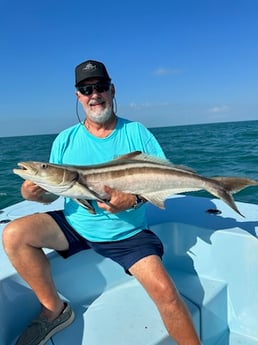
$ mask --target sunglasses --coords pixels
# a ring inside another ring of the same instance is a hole
[[[77,90],[82,94],[88,96],[92,94],[95,89],[98,93],[102,93],[108,91],[110,87],[110,82],[99,82],[95,84],[90,84],[77,87]]]

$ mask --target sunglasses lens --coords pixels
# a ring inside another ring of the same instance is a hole
[[[86,95],[91,95],[93,92],[93,86],[89,85],[85,86],[83,86],[78,88],[78,90],[81,94]]]
[[[94,89],[99,93],[101,93],[105,92],[109,90],[110,84],[109,82],[104,82],[100,83],[94,84],[82,86],[77,88],[80,93],[88,96],[92,94]]]
[[[101,93],[105,92],[109,90],[110,85],[111,84],[107,83],[102,82],[104,83],[99,83],[94,86],[94,88],[97,92]]]

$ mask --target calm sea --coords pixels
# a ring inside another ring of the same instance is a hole
[[[258,180],[258,121],[245,121],[239,122],[193,125],[152,128],[151,130],[160,142],[167,156],[173,163],[185,165],[190,167],[200,174],[207,176],[243,176]],[[22,200],[20,193],[21,178],[13,174],[12,169],[17,166],[17,162],[29,160],[47,161],[49,156],[51,145],[56,135],[38,135],[36,136],[27,136],[4,138],[0,138],[0,161],[1,165],[0,174],[0,209]],[[236,200],[253,203],[258,203],[258,187],[249,187],[234,196]],[[209,196],[204,192],[198,192],[197,195],[204,196]]]

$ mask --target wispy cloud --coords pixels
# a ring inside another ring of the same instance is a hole
[[[215,106],[207,110],[211,113],[221,113],[228,112],[230,111],[230,107],[227,105],[224,105],[220,106]]]
[[[130,108],[139,109],[151,108],[155,108],[167,106],[169,105],[169,102],[165,102],[153,103],[150,102],[138,103],[132,101],[129,105]]]
[[[131,109],[132,108],[137,109],[148,108],[152,106],[151,103],[148,102],[142,103],[131,102],[129,105]]]
[[[154,69],[154,74],[158,76],[163,76],[172,75],[181,74],[182,72],[182,70],[178,69],[174,69],[168,68],[160,67],[155,70]]]

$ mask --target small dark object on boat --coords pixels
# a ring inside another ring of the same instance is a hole
[[[10,222],[12,220],[8,219],[2,219],[4,220],[0,220],[0,224],[5,224]]]
[[[215,214],[215,215],[223,213],[219,210],[217,209],[208,209],[206,212],[210,214]]]

